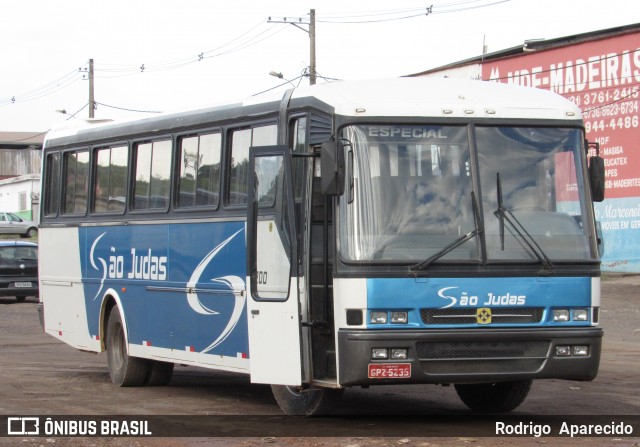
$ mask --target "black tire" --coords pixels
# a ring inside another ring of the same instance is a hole
[[[317,416],[329,414],[333,408],[336,401],[343,394],[343,389],[319,388],[316,387],[302,390],[295,387],[280,385],[272,385],[271,388],[276,401],[283,412],[288,415],[297,416]]]
[[[107,355],[109,375],[112,381],[115,385],[123,387],[134,386],[141,386],[145,384],[149,376],[150,370],[150,364],[148,360],[132,357],[128,355],[125,336],[124,329],[118,308],[114,307],[109,315],[107,326]]]
[[[32,238],[36,236],[37,236],[38,232],[37,228],[33,227],[27,230],[26,235],[27,238]]]
[[[167,385],[170,381],[173,373],[174,368],[174,364],[165,362],[157,361],[150,361],[150,372],[145,385],[152,386],[163,386]]]
[[[26,300],[26,296],[17,296],[15,297],[18,302],[24,302]]]
[[[515,381],[474,384],[456,384],[455,387],[457,393],[461,400],[472,410],[480,412],[494,412],[499,413],[512,411],[516,408],[524,401],[528,394],[533,380],[519,380]]]

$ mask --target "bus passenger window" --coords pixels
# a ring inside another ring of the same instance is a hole
[[[251,129],[235,130],[232,135],[232,139],[231,156],[229,170],[229,185],[227,201],[228,205],[246,205],[247,201],[247,183],[248,167],[249,149],[251,142]]]
[[[250,129],[233,130],[231,137],[231,154],[229,165],[229,174],[227,204],[231,206],[244,206],[247,202],[249,148],[252,146],[264,146],[275,145],[277,142],[277,125],[272,125],[256,127]]]
[[[171,149],[172,145],[171,140],[165,140],[149,143],[144,143],[136,145],[136,161],[135,174],[134,197],[133,208],[137,210],[152,209],[167,209],[169,201],[169,195],[171,156]]]
[[[178,161],[180,168],[178,207],[197,207],[201,206],[216,207],[219,201],[220,160],[221,144],[221,134],[216,133],[182,138],[179,147]]]
[[[125,195],[127,174],[128,146],[117,146],[119,147],[97,149],[96,154],[96,182],[94,190],[94,213],[123,212],[125,208]]]
[[[77,152],[70,152],[65,154],[65,174],[64,183],[65,187],[64,196],[64,214],[82,214],[86,213],[87,203],[88,175],[89,169],[89,151],[79,151]]]
[[[60,154],[58,153],[48,154],[46,161],[46,177],[45,208],[45,216],[54,216],[58,213],[59,201],[60,169]]]

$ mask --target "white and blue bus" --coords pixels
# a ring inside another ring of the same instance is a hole
[[[453,384],[464,404],[476,411],[511,411],[525,399],[533,379],[593,380],[597,374],[601,350],[599,242],[592,201],[603,200],[603,159],[589,150],[579,108],[552,92],[484,82],[404,78],[384,81],[339,82],[294,89],[276,97],[259,97],[240,103],[125,122],[97,123],[50,132],[44,145],[40,243],[40,313],[45,332],[83,351],[106,352],[110,377],[118,387],[168,384],[175,363],[248,374],[253,383],[271,384],[276,401],[287,415],[323,414],[346,387],[392,384]]]

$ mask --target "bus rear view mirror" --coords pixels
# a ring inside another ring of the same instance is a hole
[[[333,141],[323,143],[321,149],[321,189],[323,194],[328,195],[339,196],[344,193],[345,173],[345,159],[343,145]]]
[[[605,168],[604,159],[599,156],[593,156],[589,158],[589,179],[591,190],[592,200],[595,202],[603,202],[605,195]]]

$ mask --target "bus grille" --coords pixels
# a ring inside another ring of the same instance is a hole
[[[473,324],[477,324],[477,308],[471,308],[433,309],[431,308],[420,309],[421,318],[424,324],[431,325],[450,325]],[[544,308],[533,307],[513,308],[494,308],[491,308],[491,324],[529,324],[541,322],[544,314]]]
[[[504,373],[531,373],[539,370],[543,365],[548,355],[550,340],[520,341],[484,341],[444,342],[420,342],[416,344],[417,354],[425,374],[481,374]]]

